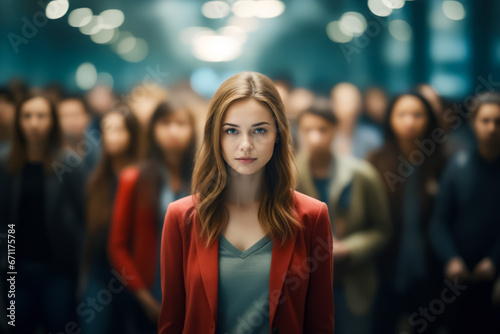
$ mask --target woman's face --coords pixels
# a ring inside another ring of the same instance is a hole
[[[221,133],[221,148],[223,157],[227,164],[235,171],[240,174],[250,175],[258,171],[266,165],[272,157],[277,136],[276,124],[272,112],[262,104],[253,99],[249,99],[235,102],[228,108],[222,120]]]
[[[104,117],[101,122],[103,147],[106,153],[112,155],[112,156],[122,154],[126,152],[130,144],[131,137],[129,132],[126,126],[124,117],[120,114],[115,112],[111,112]]]
[[[21,107],[20,114],[20,119],[19,119],[21,131],[24,137],[28,143],[36,143],[42,141],[42,142],[47,140],[53,124],[50,105],[46,99],[42,97],[36,97],[29,100],[25,101]]]
[[[479,143],[498,147],[500,144],[500,106],[496,104],[491,103],[482,105],[478,110],[473,122],[473,129],[476,135],[476,137]]]
[[[157,144],[163,151],[167,151],[181,153],[187,149],[193,135],[194,130],[188,114],[185,110],[180,109],[172,113],[163,117],[157,121],[154,127],[154,137]]]
[[[394,131],[395,135],[398,140],[414,140],[422,137],[424,134],[429,122],[425,106],[417,97],[411,96],[402,96],[394,105],[390,120],[391,127]]]

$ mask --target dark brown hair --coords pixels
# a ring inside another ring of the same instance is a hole
[[[25,165],[27,152],[27,143],[22,131],[20,123],[21,113],[24,104],[30,100],[37,98],[42,98],[46,100],[50,107],[50,116],[52,119],[52,124],[45,148],[43,164],[46,173],[54,173],[54,170],[50,164],[60,156],[62,147],[62,141],[61,132],[59,124],[59,120],[54,103],[46,94],[40,91],[32,91],[22,98],[16,109],[14,123],[11,145],[7,163],[7,170],[13,174],[17,174],[21,172],[24,165]]]

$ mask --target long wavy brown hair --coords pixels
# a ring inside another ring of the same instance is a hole
[[[191,219],[196,211],[200,226],[200,238],[205,239],[207,247],[219,237],[229,220],[229,213],[223,202],[222,197],[225,188],[229,181],[227,164],[223,158],[221,150],[221,126],[224,115],[230,106],[237,101],[253,99],[265,105],[273,115],[276,122],[278,139],[271,159],[265,166],[265,171],[262,181],[262,199],[257,216],[264,231],[272,236],[281,239],[281,245],[296,234],[303,226],[298,220],[293,203],[293,197],[298,175],[294,155],[293,145],[288,121],[286,117],[284,106],[279,94],[272,81],[263,74],[245,71],[237,74],[225,81],[217,90],[210,104],[204,129],[204,134],[201,146],[196,153],[191,188],[191,193],[195,195],[196,201],[196,210],[191,213]]]

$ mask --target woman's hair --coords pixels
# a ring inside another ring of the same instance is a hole
[[[166,168],[165,162],[163,154],[163,150],[157,142],[155,138],[154,130],[157,123],[162,119],[177,112],[187,113],[191,128],[193,129],[191,138],[186,150],[183,155],[181,163],[181,178],[183,183],[190,186],[195,154],[197,145],[196,122],[192,111],[187,107],[183,101],[170,98],[168,102],[162,102],[158,105],[153,114],[150,121],[147,134],[149,143],[149,148],[146,159],[139,167],[140,173],[138,183],[139,199],[143,205],[149,205],[156,214],[156,211],[162,183],[162,170]]]
[[[204,130],[204,136],[201,146],[196,155],[191,188],[191,193],[197,195],[196,211],[201,227],[200,238],[205,238],[207,246],[219,236],[229,219],[229,213],[222,200],[223,192],[229,181],[228,167],[222,156],[221,147],[221,127],[224,116],[229,107],[237,101],[253,99],[261,103],[268,108],[276,122],[278,140],[275,144],[273,155],[265,167],[265,172],[261,181],[262,187],[262,200],[258,213],[258,217],[264,231],[274,237],[280,237],[283,245],[287,239],[294,235],[298,229],[303,227],[297,219],[293,204],[293,195],[297,180],[297,167],[295,163],[291,135],[283,104],[278,92],[273,83],[268,77],[259,73],[246,71],[237,74],[225,81],[218,89],[210,103]],[[196,213],[192,211],[191,218]]]
[[[39,97],[46,100],[50,107],[50,116],[52,120],[52,124],[50,129],[45,148],[43,165],[45,173],[53,173],[54,171],[51,165],[58,158],[61,153],[62,147],[62,136],[59,123],[59,120],[55,105],[51,99],[42,91],[33,91],[24,96],[20,101],[16,108],[13,131],[12,135],[11,146],[7,162],[7,170],[11,173],[16,174],[21,172],[26,161],[27,149],[27,143],[21,128],[20,119],[21,121],[21,111],[25,103],[31,100]]]
[[[98,232],[101,227],[109,225],[111,215],[112,203],[112,182],[115,176],[112,166],[112,157],[103,148],[99,162],[89,177],[86,190],[87,200],[87,228],[90,234]],[[136,161],[138,152],[138,146],[137,142],[139,134],[139,125],[136,117],[129,109],[125,102],[121,101],[113,107],[114,108],[106,113],[102,119],[104,119],[111,114],[117,114],[123,117],[126,129],[130,136],[129,145],[124,153],[127,163],[131,164]]]

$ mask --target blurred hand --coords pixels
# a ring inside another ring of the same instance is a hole
[[[145,313],[149,319],[153,323],[157,323],[159,319],[160,309],[161,305],[152,295],[149,291],[145,289],[141,289],[136,292],[136,295]]]
[[[448,280],[452,282],[454,282],[455,278],[458,278],[459,281],[466,281],[470,279],[471,275],[468,269],[463,261],[460,257],[455,257],[451,259],[450,259],[448,263],[446,264],[445,269],[445,275]]]
[[[494,284],[492,294],[492,302],[495,304],[500,304],[500,277],[499,277]]]
[[[489,257],[485,257],[487,258],[482,259],[475,267],[473,271],[473,278],[476,280],[480,281],[485,280],[490,281],[488,280],[493,280],[495,276],[495,266],[491,259]]]
[[[333,238],[333,250],[334,260],[343,260],[349,257],[350,253],[344,242],[336,238]]]

